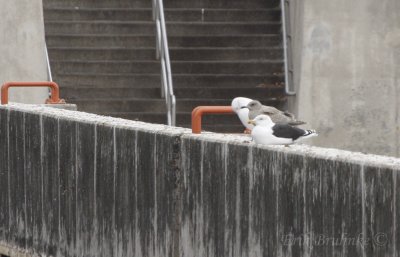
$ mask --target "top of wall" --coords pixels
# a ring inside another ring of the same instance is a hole
[[[324,148],[305,145],[293,145],[289,147],[279,146],[266,146],[254,144],[249,136],[243,135],[224,134],[214,133],[192,134],[190,129],[176,127],[160,124],[154,124],[104,116],[81,112],[47,107],[35,105],[22,104],[18,103],[11,103],[7,105],[1,105],[0,109],[6,109],[19,111],[53,117],[57,119],[63,119],[72,120],[77,122],[88,123],[107,126],[137,130],[145,131],[152,133],[163,134],[173,136],[179,136],[183,140],[200,140],[208,142],[219,142],[224,144],[237,145],[248,147],[252,147],[288,154],[292,154],[306,156],[310,158],[319,158],[358,164],[363,165],[400,170],[400,159],[392,157],[354,152],[330,148]]]

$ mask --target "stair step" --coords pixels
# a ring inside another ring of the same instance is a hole
[[[89,33],[100,34],[123,34],[127,33],[132,34],[147,34],[154,35],[155,31],[155,23],[151,21],[112,21],[49,21],[45,21],[46,33],[58,33],[85,34]]]
[[[121,61],[128,60],[155,60],[156,54],[156,48],[136,48],[128,49],[130,48],[112,47],[97,48],[89,47],[49,47],[48,49],[49,55],[53,61],[57,61],[61,60],[68,61],[88,61],[121,60]]]
[[[281,16],[281,10],[276,8],[270,9],[217,9],[198,8],[194,9],[165,9],[165,19],[167,22],[178,21],[193,21],[210,22],[231,21],[236,22],[243,21],[241,22],[258,21],[262,22],[269,21],[279,21]]]
[[[81,34],[60,34],[56,32],[52,33],[47,31],[46,39],[48,46],[61,47],[134,47],[152,47],[156,44],[154,35],[111,34],[109,35]],[[186,35],[180,36],[174,36],[168,35],[168,43],[170,47],[268,47],[281,45],[281,36],[274,34],[265,35],[259,34],[251,35],[247,34],[241,35],[226,35],[222,36],[218,35],[200,35],[190,36]]]
[[[123,99],[116,100],[112,99],[88,99],[70,100],[70,103],[77,104],[79,110],[87,112],[100,113],[109,112],[111,109],[114,112],[164,112],[166,109],[166,104],[164,99],[146,99],[140,98],[138,99],[127,98]],[[176,106],[176,111],[178,112],[192,110],[197,106],[208,105],[226,106],[231,104],[231,99],[179,99]],[[264,101],[264,104],[269,105],[277,106],[277,108],[282,108],[284,102],[279,100],[270,100],[268,101]]]
[[[143,1],[121,0],[67,0],[69,1],[63,0],[43,0],[44,9],[53,8],[68,8],[73,7],[77,9],[82,8],[152,8],[152,1]]]
[[[280,0],[272,0],[268,1],[262,0],[241,1],[235,0],[217,0],[219,1],[211,0],[176,0],[172,1],[164,1],[164,8],[216,8],[239,9],[247,9],[270,8],[279,6]],[[96,8],[152,8],[152,1],[113,0],[84,0],[86,1],[78,0],[44,0],[43,3],[45,8],[62,7],[74,7],[81,8],[85,7]]]
[[[275,59],[279,60],[283,59],[282,54],[283,51],[281,47],[276,47],[272,48],[190,48],[169,48],[170,60],[182,61],[217,60],[240,60],[244,61],[249,60]],[[49,47],[48,50],[52,60],[56,61],[60,60],[69,61],[81,61],[85,60],[90,61],[113,60],[155,60],[156,52],[155,48],[82,48]]]
[[[213,21],[275,21],[280,19],[280,9],[275,8],[271,9],[250,9],[246,10],[240,9],[209,9],[197,8],[183,9],[165,9],[165,19],[167,22],[176,21],[202,21],[206,22]],[[44,15],[47,21],[71,20],[78,21],[92,21],[96,20],[111,21],[152,21],[152,8],[137,8],[133,9],[129,8],[79,8],[79,9],[68,7],[70,8],[49,8],[44,10]]]
[[[256,61],[175,61],[171,61],[171,68],[174,74],[188,73],[193,74],[214,74],[218,73],[233,74],[260,74],[268,72],[278,72],[282,71],[283,65],[283,61],[268,60]],[[88,72],[111,73],[115,72],[122,73],[157,73],[160,69],[160,65],[159,61],[52,61],[52,68],[55,74],[59,72]]]
[[[79,9],[68,7],[63,8],[50,8],[44,9],[44,16],[47,22],[48,21],[71,20],[76,21],[141,21],[152,21],[152,8],[137,8],[133,9],[129,8],[79,8]]]
[[[260,48],[248,47],[233,47],[229,48],[228,47],[224,48],[170,48],[170,59],[173,61],[198,61],[202,60],[219,61],[217,60],[232,61],[238,60],[242,61],[261,60],[275,60],[279,61],[283,60],[283,49],[280,47],[270,47],[268,48],[264,47]]]
[[[269,34],[280,34],[281,25],[280,22],[239,22],[235,23],[227,22],[169,22],[167,26],[168,35],[173,36],[182,36],[198,34],[221,35],[244,34],[258,34],[262,33]],[[147,33],[151,34],[155,34],[155,24],[151,21],[133,21],[129,22],[125,21],[78,21],[45,21],[46,31],[49,33],[63,33],[82,34],[93,33],[97,34],[120,33],[126,33],[143,34]]]
[[[123,88],[116,87],[100,88],[85,86],[80,86],[78,87],[66,87],[62,88],[60,93],[62,97],[67,100],[76,100],[82,98],[95,100],[96,99],[109,99],[132,98],[157,98],[161,99],[161,87],[155,88],[131,88],[127,87]]]
[[[200,87],[202,88],[175,88],[174,93],[177,98],[208,98],[210,99],[215,98],[220,99],[224,98],[228,99],[232,99],[238,96],[246,97],[254,99],[265,99],[280,98],[282,94],[283,88],[276,86],[272,86],[267,88],[256,87],[250,88],[236,88],[232,87],[226,88]],[[162,98],[161,93],[161,87],[153,88],[129,88],[125,87],[95,88],[87,86],[85,87],[76,87],[78,88],[66,87],[62,88],[61,93],[62,98],[69,100],[75,100],[80,98],[91,99],[107,99],[134,98]]]
[[[249,0],[245,1],[237,0],[217,0],[219,1],[213,0],[175,0],[173,1],[164,1],[164,7],[167,8],[215,8],[238,9],[259,9],[276,7],[280,4],[279,0],[271,0],[267,1],[263,0]]]
[[[269,87],[283,83],[284,78],[282,74],[273,75],[265,73],[256,75],[252,74],[173,74],[173,82],[174,88],[187,87],[195,88],[204,87],[213,87],[217,88],[222,87],[229,87],[246,88],[259,86],[260,87]],[[111,85],[115,87],[160,87],[160,74],[108,74],[104,73],[100,74],[94,73],[81,73],[77,72],[66,74],[64,73],[54,74],[54,80],[61,85],[62,88],[69,86],[73,87],[77,87],[80,85],[89,85],[98,88],[110,87]]]

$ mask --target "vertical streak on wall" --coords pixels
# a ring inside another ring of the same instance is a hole
[[[137,203],[136,198],[136,158],[135,160],[136,152],[135,147],[137,140],[135,131],[119,129],[115,129],[116,137],[115,145],[117,146],[116,151],[116,189],[115,194],[116,200],[115,204],[116,218],[116,228],[118,232],[118,245],[119,247],[118,256],[134,256],[135,252],[136,210]]]
[[[137,184],[138,188],[137,192],[138,196],[138,231],[136,235],[139,240],[140,247],[142,251],[140,254],[144,256],[150,256],[153,250],[152,245],[152,239],[154,239],[154,224],[152,218],[154,215],[155,200],[154,189],[154,175],[155,163],[146,161],[150,158],[153,161],[153,147],[156,143],[153,136],[141,131],[138,131],[138,157]]]
[[[392,252],[394,256],[397,254],[397,234],[396,236],[397,231],[397,227],[398,223],[397,224],[397,219],[396,215],[398,206],[397,203],[397,173],[395,172],[390,172],[392,173],[393,187],[393,195],[392,212],[393,224],[391,232],[392,234],[392,245],[393,249]]]
[[[38,248],[40,252],[44,252],[44,240],[42,239],[44,232],[44,228],[43,224],[44,220],[43,218],[45,210],[44,205],[44,170],[43,172],[44,166],[44,139],[45,137],[44,132],[43,119],[43,115],[41,114],[39,115],[40,119],[40,209],[41,207],[39,215],[41,215],[40,216],[38,220],[39,229],[38,238]]]
[[[95,239],[94,229],[95,225],[94,220],[95,215],[93,206],[95,206],[94,173],[94,152],[95,147],[94,136],[94,126],[96,125],[85,123],[77,123],[77,168],[76,184],[77,188],[76,204],[77,218],[76,224],[77,228],[77,236],[76,240],[77,244],[77,252],[80,257],[86,255],[92,251],[96,253],[98,248],[91,245]]]
[[[98,154],[97,149],[98,140],[97,137],[97,124],[94,124],[93,131],[94,136],[93,155],[93,189],[94,193],[93,198],[93,235],[97,235],[91,237],[91,245],[90,243],[91,250],[96,249],[100,250],[99,247],[99,242],[98,238],[99,234],[99,228],[98,224],[99,222],[98,211],[97,205],[99,204],[97,200],[97,196],[98,192],[97,187],[97,159],[98,161],[97,154]]]
[[[366,202],[365,206],[366,218],[365,227],[366,225],[366,237],[372,239],[374,247],[365,248],[367,256],[383,256],[389,253],[394,256],[393,247],[396,243],[393,239],[393,227],[397,224],[393,217],[394,207],[393,202],[395,190],[393,180],[392,171],[384,168],[377,169],[373,169],[369,167],[365,167],[364,170],[365,176]]]
[[[0,215],[0,232],[0,242],[2,238],[3,240],[8,241],[9,233],[9,208],[10,210],[9,201],[9,182],[8,155],[9,151],[8,120],[9,111],[2,109],[0,112],[0,154],[1,152],[0,161],[0,204],[1,208]]]
[[[96,163],[96,171],[95,175],[96,177],[95,181],[96,195],[96,212],[97,222],[96,227],[98,227],[97,233],[99,235],[97,244],[100,252],[98,256],[103,256],[105,257],[112,256],[114,251],[113,246],[114,241],[112,224],[115,205],[113,201],[115,192],[113,184],[114,180],[114,154],[113,127],[109,126],[96,126]]]
[[[78,147],[79,137],[78,122],[76,122],[75,125],[75,202],[75,229],[75,245],[74,252],[76,257],[77,255],[82,254],[81,252],[81,248],[78,242],[79,237],[78,232],[79,219],[78,214],[79,216],[78,209],[78,166]]]
[[[142,256],[142,250],[140,246],[140,236],[138,226],[139,228],[139,220],[138,209],[139,211],[138,205],[139,199],[138,194],[139,196],[138,189],[138,180],[139,154],[139,146],[138,141],[139,135],[138,131],[135,131],[135,152],[134,150],[135,156],[134,170],[135,176],[134,182],[135,184],[135,190],[134,194],[135,200],[135,205],[133,209],[135,214],[135,227],[134,225],[135,230],[133,231],[134,237],[134,250],[135,256]]]
[[[25,183],[24,168],[24,161],[25,156],[23,155],[24,151],[23,147],[24,143],[24,126],[23,122],[24,118],[24,112],[10,111],[10,121],[12,121],[9,125],[9,133],[10,139],[9,152],[13,154],[9,156],[10,184],[14,186],[10,190],[10,206],[11,208],[9,213],[10,219],[10,241],[14,244],[20,247],[25,247],[26,243],[25,232],[25,216],[26,208],[24,205],[24,187]]]
[[[256,152],[257,151],[252,151],[252,155],[251,159],[252,161],[250,164],[248,175],[249,177],[248,188],[249,192],[248,207],[248,225],[247,223],[248,229],[247,234],[247,238],[248,250],[247,248],[248,254],[251,250],[256,248],[256,246],[252,237],[252,233],[249,232],[252,231],[253,215],[253,206],[252,201],[254,196],[253,196],[254,180],[254,173],[249,171],[256,169],[254,166],[253,157]]]
[[[225,252],[232,256],[233,254],[233,248],[234,232],[235,232],[233,224],[231,214],[234,218],[235,210],[235,204],[230,201],[229,196],[236,193],[236,191],[231,189],[230,184],[230,178],[228,181],[228,151],[229,151],[227,143],[224,143],[223,146],[222,151],[223,171],[223,182],[225,183],[224,200],[225,205],[224,208],[224,216],[226,217],[225,226],[228,228],[224,232],[224,246]]]
[[[76,183],[77,173],[77,123],[69,120],[59,119],[59,150],[59,158],[60,190],[60,229],[59,233],[60,233],[59,251],[61,256],[79,256],[75,250],[77,245],[76,239],[77,231],[77,205],[76,207],[77,199],[77,187]]]
[[[158,248],[162,248],[163,244],[159,245],[157,244],[158,240],[157,235],[161,235],[157,233],[158,231],[158,219],[157,221],[158,213],[158,201],[159,201],[157,193],[157,187],[163,182],[157,180],[161,178],[165,178],[162,173],[162,169],[161,171],[158,166],[157,146],[159,141],[157,139],[157,135],[155,134],[153,135],[155,144],[153,146],[153,152],[152,157],[151,155],[154,165],[154,169],[150,172],[153,172],[154,184],[154,191],[153,193],[155,197],[154,206],[154,212],[152,218],[153,227],[153,231],[152,231],[154,236],[152,240],[152,247],[154,252],[151,253],[151,256],[154,256],[160,254],[159,251],[164,252],[160,249]],[[165,153],[160,151],[160,156],[164,155]]]
[[[365,242],[366,240],[366,205],[365,207],[366,199],[366,191],[365,174],[363,166],[360,170],[361,182],[362,200],[361,198],[362,206],[362,242]],[[365,257],[366,257],[366,252],[364,247],[362,247],[362,256]],[[361,246],[363,246],[362,244]]]
[[[275,239],[277,251],[277,256],[295,255],[300,256],[304,254],[307,242],[298,240],[296,243],[291,243],[294,238],[303,238],[308,234],[305,230],[307,222],[305,218],[307,209],[306,208],[307,199],[305,195],[306,193],[306,168],[307,166],[304,159],[299,156],[291,156],[285,155],[282,161],[276,154],[273,159],[274,163],[269,165],[269,169],[277,171],[275,177],[274,183],[277,191],[275,199],[275,209],[276,228]],[[292,169],[290,168],[292,162],[296,168]],[[287,169],[291,169],[291,172],[282,172]]]
[[[194,165],[199,165],[196,167],[200,167],[200,171],[198,175],[200,176],[200,187],[198,192],[195,192],[199,195],[200,199],[199,198],[200,202],[197,207],[198,214],[200,221],[197,227],[196,228],[198,238],[194,238],[194,243],[198,242],[198,249],[194,248],[196,253],[197,252],[203,256],[207,254],[206,251],[206,247],[205,244],[207,243],[202,240],[198,241],[198,239],[202,239],[203,231],[205,229],[201,229],[206,225],[205,222],[205,213],[204,208],[205,210],[204,203],[205,203],[204,198],[204,162],[205,144],[207,144],[203,141],[200,141],[200,153],[197,155],[200,156],[200,163],[194,163]],[[195,167],[196,166],[191,166],[192,169],[188,169],[192,172]],[[192,183],[196,183],[193,180]],[[192,143],[195,144],[195,142]],[[198,168],[197,171],[199,171]],[[190,156],[189,154],[188,157]]]
[[[116,226],[116,221],[117,209],[116,211],[117,206],[116,201],[117,203],[117,185],[116,187],[117,179],[117,164],[118,166],[117,159],[117,148],[116,133],[116,129],[114,126],[112,129],[113,140],[112,138],[113,144],[113,157],[112,155],[113,161],[113,168],[112,166],[113,174],[113,193],[114,191],[113,198],[113,202],[114,206],[112,216],[112,229],[113,243],[112,241],[113,247],[113,256],[118,256],[118,252],[122,252],[122,249],[120,249],[121,244],[119,244],[117,231]]]
[[[396,182],[395,184],[397,187],[394,188],[395,190],[394,194],[396,195],[396,205],[395,203],[396,208],[394,210],[394,216],[396,217],[395,221],[396,221],[395,225],[393,228],[394,239],[395,252],[395,256],[399,256],[400,236],[400,226],[399,222],[400,214],[399,216],[400,208],[400,189],[398,186],[399,184],[400,186],[400,177],[396,171],[395,174],[396,172],[395,180],[396,178]]]
[[[26,206],[27,220],[26,224],[27,230],[26,236],[28,248],[33,248],[40,249],[40,244],[41,238],[40,234],[42,227],[41,228],[42,210],[41,188],[42,183],[41,168],[41,136],[40,116],[27,113],[25,115],[25,135],[24,139],[25,143],[25,156],[24,163],[25,161],[26,185]]]
[[[25,240],[25,244],[24,248],[26,248],[31,247],[29,243],[28,230],[32,227],[28,226],[27,214],[28,210],[27,201],[27,184],[28,176],[26,164],[25,162],[26,158],[26,139],[25,141],[26,133],[25,127],[26,121],[25,122],[26,114],[24,114],[23,119],[23,136],[22,138],[23,142],[24,170],[23,177],[24,175],[24,192],[23,190],[24,196],[24,201],[23,203],[25,211],[24,213],[24,217],[25,235],[24,233]]]
[[[60,154],[61,156],[60,149],[60,119],[58,116],[57,121],[57,144],[56,142],[57,148],[57,154],[58,152],[57,159],[57,170],[58,186],[59,184],[58,191],[58,196],[57,194],[58,200],[58,211],[57,216],[58,222],[58,226],[57,230],[58,234],[57,253],[56,257],[57,256],[62,256],[61,251],[60,243],[64,240],[61,234],[61,186],[62,182],[61,178],[60,165]]]
[[[59,227],[58,212],[58,200],[59,185],[58,168],[58,144],[57,146],[58,138],[58,123],[56,118],[45,116],[43,118],[43,132],[44,137],[43,154],[44,152],[43,161],[43,177],[44,187],[43,196],[44,206],[45,210],[43,214],[43,222],[44,232],[42,235],[42,239],[45,245],[44,252],[50,255],[56,256],[58,249],[58,245],[59,239],[57,229]]]

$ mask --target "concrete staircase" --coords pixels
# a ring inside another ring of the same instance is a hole
[[[146,0],[44,0],[44,9],[46,36],[54,79],[61,87],[61,96],[71,103],[76,103],[79,110],[120,117],[158,123],[166,123],[166,111],[165,102],[160,93],[160,64],[155,58],[155,25],[152,21],[151,0]],[[177,126],[190,127],[190,114],[192,109],[199,105],[229,105],[233,97],[242,96],[258,99],[264,103],[282,108],[285,104],[285,97],[283,93],[283,51],[281,44],[281,36],[280,9],[278,0],[248,0],[244,1],[220,0],[165,0],[165,7],[175,94],[177,98]],[[236,117],[228,115],[205,117],[205,128],[214,131],[241,132],[242,128]]]

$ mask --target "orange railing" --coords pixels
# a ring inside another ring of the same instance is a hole
[[[47,87],[51,89],[51,94],[50,98],[46,99],[46,104],[63,104],[66,102],[62,99],[60,99],[59,87],[55,82],[51,82],[45,81],[43,82],[8,82],[2,85],[1,90],[1,104],[8,104],[8,92],[10,87]]]
[[[202,116],[205,114],[232,114],[234,113],[231,106],[199,106],[192,110],[192,133],[199,134],[201,133],[202,120]]]

